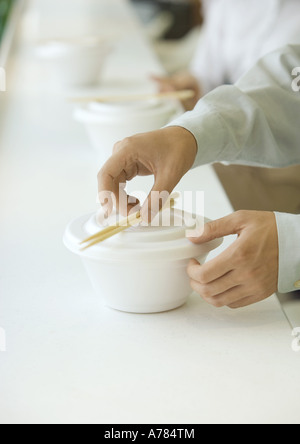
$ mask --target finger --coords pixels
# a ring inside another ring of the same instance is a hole
[[[176,88],[172,81],[173,80],[169,77],[156,76],[154,75],[155,76],[151,76],[152,80],[157,83],[159,84],[160,92],[171,92],[176,90]]]
[[[195,259],[191,259],[188,265],[187,271],[189,276],[193,279],[192,274],[190,274],[190,269],[191,271],[194,267],[197,271],[199,266],[200,267],[201,266],[199,262]],[[195,280],[197,280],[196,278]]]
[[[116,198],[116,207],[117,213],[118,213],[124,216],[129,216],[139,211],[140,211],[141,208],[139,200],[133,196],[127,194],[125,190],[124,189],[120,189],[119,196],[117,200]]]
[[[198,293],[206,302],[215,307],[219,308],[227,306],[235,305],[241,300],[249,297],[249,292],[246,286],[237,286],[217,296],[213,297],[206,296],[202,294],[198,290],[198,283],[192,280],[191,285],[192,289]]]
[[[237,276],[235,272],[230,272],[223,276],[223,277],[216,280],[208,284],[201,284],[198,279],[198,274],[195,269],[190,273],[188,273],[191,280],[198,283],[197,290],[198,293],[206,297],[214,297],[219,295],[241,284],[241,283]]]
[[[136,205],[129,202],[135,202],[133,197],[127,195],[125,188],[126,181],[130,180],[138,174],[138,171],[135,162],[131,161],[130,157],[125,158],[123,153],[119,152],[112,156],[106,163],[100,171],[98,175],[98,195],[99,201],[105,211],[109,213],[111,212],[114,205],[117,206],[122,214],[126,214]]]
[[[150,77],[153,81],[158,82],[164,82],[169,81],[169,77],[167,76],[161,76],[155,75],[151,75]]]
[[[120,175],[124,173],[124,168],[126,167],[123,156],[118,153],[116,153],[106,162],[100,171],[98,175],[98,193],[107,192],[105,191],[116,193],[118,192],[119,185],[119,181]]]
[[[262,301],[268,297],[272,296],[271,295],[267,296],[255,295],[257,296],[249,296],[245,298],[240,299],[234,303],[233,303],[227,306],[232,309],[236,309],[246,307],[257,303]]]
[[[194,244],[199,244],[211,241],[218,238],[230,235],[238,234],[240,230],[240,222],[235,212],[233,214],[218,220],[212,221],[204,225],[203,233],[197,238],[190,238],[191,242],[196,243]]]
[[[191,262],[188,267],[188,274],[193,276],[197,276],[196,280],[201,284],[204,285],[208,284],[222,277],[235,269],[235,265],[232,260],[233,254],[235,250],[235,246],[233,245],[228,247],[225,251],[215,258],[202,265]]]
[[[141,211],[141,215],[144,222],[148,223],[152,221],[157,214],[166,203],[179,180],[178,180],[171,174],[164,173],[160,173],[160,175],[155,179],[155,183],[144,204]]]

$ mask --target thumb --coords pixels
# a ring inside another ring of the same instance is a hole
[[[175,84],[174,86],[172,80],[170,77],[163,77],[155,76],[151,76],[151,79],[156,83],[159,85],[159,91],[162,92],[172,92],[176,90]]]
[[[155,75],[151,75],[150,78],[152,80],[155,82],[160,83],[169,82],[170,78],[167,76],[161,76]]]
[[[190,238],[190,241],[196,244],[200,244],[208,242],[226,236],[237,234],[240,232],[240,224],[236,213],[225,217],[214,221],[209,222],[204,225],[203,232],[198,238]]]

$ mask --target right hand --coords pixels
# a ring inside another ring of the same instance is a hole
[[[197,142],[193,135],[186,129],[179,127],[168,127],[164,129],[148,133],[136,135],[116,144],[114,148],[114,154],[106,163],[100,171],[98,175],[98,190],[100,203],[107,214],[112,210],[111,205],[107,203],[107,192],[115,195],[117,207],[122,214],[126,215],[137,205],[128,202],[130,198],[119,184],[123,184],[137,176],[143,176],[154,175],[155,181],[152,191],[156,191],[160,193],[165,191],[170,194],[182,178],[189,170],[193,165],[197,152]],[[141,210],[142,221],[150,222],[156,214],[151,209],[151,207],[156,208],[153,201],[151,206],[151,192]],[[126,207],[122,207],[122,202],[125,202]]]
[[[201,89],[198,80],[191,74],[187,72],[181,72],[183,73],[178,73],[172,76],[166,77],[152,76],[152,80],[154,80],[159,86],[159,92],[168,92],[186,90],[191,90],[195,92],[195,96],[191,99],[186,100],[181,103],[187,111],[193,110],[197,103],[200,99],[202,95]]]

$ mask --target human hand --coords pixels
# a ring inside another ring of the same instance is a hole
[[[216,258],[201,266],[196,260],[189,261],[188,272],[193,290],[200,294],[208,303],[216,307],[223,307],[238,308],[254,304],[267,298],[277,291],[278,282],[279,254],[277,226],[275,215],[269,212],[239,211],[225,218],[208,223],[205,227],[203,235],[197,239],[190,239],[195,243],[204,243],[224,236],[237,234],[238,238],[231,246]]]
[[[164,129],[148,133],[137,135],[126,139],[116,144],[114,148],[114,154],[103,167],[98,175],[98,183],[99,199],[102,206],[108,213],[112,210],[111,203],[107,203],[107,192],[115,194],[116,204],[122,214],[127,214],[136,206],[137,202],[132,198],[126,194],[124,187],[120,186],[131,180],[137,176],[143,176],[154,175],[155,181],[152,191],[159,192],[150,194],[141,211],[142,219],[147,222],[152,220],[156,214],[150,209],[157,208],[157,194],[163,192],[171,193],[181,179],[189,170],[193,165],[197,152],[197,143],[193,135],[186,129],[179,127],[169,127]],[[125,208],[123,204],[125,201]]]
[[[191,90],[195,92],[195,96],[193,98],[182,101],[184,108],[188,111],[194,109],[197,103],[200,99],[202,95],[201,90],[199,83],[195,77],[191,74],[187,72],[182,72],[184,73],[179,73],[172,76],[166,77],[152,76],[152,78],[159,86],[159,92],[166,92],[186,90]]]

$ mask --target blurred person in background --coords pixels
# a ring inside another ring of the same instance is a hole
[[[190,100],[183,103],[186,110],[192,110],[200,98],[219,86],[226,84],[234,84],[263,56],[287,44],[300,44],[300,0],[254,0],[250,2],[243,0],[202,0],[202,13],[204,17],[204,26],[194,58],[191,64],[189,72],[181,72],[169,77],[154,77],[161,91],[166,91],[186,89],[193,89],[196,94],[195,99]],[[283,169],[271,169],[232,165],[228,166],[216,164],[215,169],[235,209],[282,211],[296,214],[300,213],[300,166],[295,166]]]
[[[246,165],[259,165],[279,168],[300,164],[299,130],[300,110],[300,89],[298,71],[294,76],[295,68],[300,66],[300,45],[288,45],[261,58],[254,67],[233,86],[227,85],[221,86],[202,98],[193,110],[179,117],[161,130],[130,137],[116,144],[113,155],[103,167],[98,176],[99,199],[107,212],[112,208],[112,200],[108,199],[108,192],[112,192],[117,200],[117,206],[121,212],[137,211],[135,199],[126,200],[126,189],[121,185],[137,176],[154,175],[153,189],[141,210],[142,219],[149,222],[156,213],[159,196],[157,192],[171,192],[190,168],[218,161]],[[199,237],[191,239],[195,243],[202,243],[228,235],[237,235],[236,240],[220,255],[203,265],[196,260],[190,262],[188,270],[192,288],[202,296],[208,303],[218,307],[240,308],[264,300],[277,291],[290,292],[300,289],[300,216],[282,212],[260,211],[238,211],[226,217],[206,224]]]

